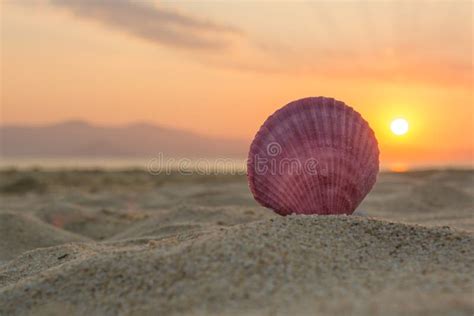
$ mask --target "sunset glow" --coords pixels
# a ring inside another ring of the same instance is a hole
[[[400,136],[405,134],[408,132],[409,126],[408,122],[404,119],[402,118],[398,118],[392,121],[390,126],[391,130],[395,135],[399,135]]]
[[[375,131],[380,146],[382,163],[406,163],[439,162],[448,164],[471,162],[474,145],[473,128],[472,2],[407,2],[391,1],[369,2],[285,2],[268,4],[264,2],[209,2],[125,1],[114,7],[113,2],[71,1],[2,2],[2,89],[1,124],[35,125],[78,119],[101,125],[117,125],[143,121],[214,137],[243,139],[249,143],[264,120],[277,109],[293,100],[310,96],[329,96],[345,102],[361,113]],[[407,123],[393,120],[403,117]]]

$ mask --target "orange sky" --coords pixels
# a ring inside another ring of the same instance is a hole
[[[203,2],[163,2],[121,0],[112,2],[54,0],[25,2],[2,2],[1,124],[39,124],[71,119],[81,119],[100,124],[119,124],[143,120],[209,135],[251,139],[268,115],[289,101],[308,96],[331,96],[350,104],[367,119],[379,138],[383,162],[469,161],[474,147],[473,107],[473,5],[471,1],[435,2],[383,1],[361,2]],[[390,121],[400,115],[410,122],[409,134],[396,138],[389,130]]]

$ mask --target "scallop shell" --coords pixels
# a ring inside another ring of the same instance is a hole
[[[248,179],[250,188],[256,200],[262,205],[282,215],[297,214],[352,214],[375,184],[379,168],[379,149],[374,133],[360,114],[342,102],[332,98],[320,97],[310,97],[291,102],[271,115],[261,127],[251,145],[248,160]]]

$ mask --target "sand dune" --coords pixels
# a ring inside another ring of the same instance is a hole
[[[50,260],[57,263],[47,269],[31,273],[16,283],[17,277],[9,274],[8,266],[1,271],[10,281],[0,290],[0,306],[8,314],[50,305],[62,306],[79,314],[154,313],[162,314],[190,312],[219,314],[228,310],[237,313],[241,311],[270,313],[273,309],[284,313],[288,306],[300,301],[302,311],[338,312],[341,297],[348,311],[361,300],[375,301],[375,308],[383,313],[385,307],[374,299],[392,293],[398,294],[398,302],[410,301],[411,305],[402,305],[400,311],[410,312],[416,302],[411,297],[414,293],[429,295],[434,301],[424,301],[426,309],[452,309],[459,312],[473,308],[472,299],[465,294],[473,291],[474,252],[472,235],[447,229],[411,226],[357,217],[292,217],[266,220],[224,228],[216,228],[202,235],[181,233],[163,239],[135,244],[68,245],[29,252],[27,264],[23,255],[9,264],[16,266],[39,266]],[[436,301],[437,296],[443,298],[446,290],[450,293],[451,306],[445,306],[445,300]],[[362,315],[371,309],[361,309]],[[63,260],[57,258],[68,254]]]
[[[277,216],[269,212],[256,212],[253,208],[231,207],[206,207],[198,206],[182,205],[170,210],[165,210],[157,213],[147,220],[138,223],[111,238],[111,240],[118,240],[127,238],[148,237],[160,238],[186,232],[190,232],[209,231],[216,227],[223,227],[252,222],[264,218],[272,218]]]
[[[5,209],[0,214],[0,305],[0,315],[158,315],[341,315],[471,315],[474,311],[474,238],[472,216],[472,172],[444,171],[400,174],[382,174],[375,188],[356,212],[363,216],[297,216],[281,217],[255,204],[246,187],[245,178],[169,178],[167,185],[156,185],[157,179],[137,172],[131,181],[130,174],[105,173],[81,174],[74,186],[62,184],[63,178],[55,174],[13,172],[0,179],[0,187],[27,176],[47,185],[48,189],[5,193],[0,196]],[[90,190],[90,186],[102,182],[105,176],[108,180],[109,188]]]
[[[56,228],[28,215],[9,212],[0,212],[0,230],[1,234],[0,243],[0,262],[8,260],[26,251],[42,247],[47,247],[70,242],[83,241],[89,240],[88,238],[78,235]]]

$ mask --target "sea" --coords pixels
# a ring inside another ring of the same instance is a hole
[[[198,172],[204,174],[209,174],[216,173],[221,174],[225,173],[246,175],[246,170],[247,162],[245,158],[200,157],[186,158],[141,157],[128,158],[108,157],[28,157],[0,157],[0,170],[9,170],[13,169],[22,170],[29,169],[52,170],[62,170],[66,169],[83,170],[129,170],[133,169],[140,170],[145,170],[152,173],[173,172],[171,171]],[[446,169],[474,169],[474,161],[436,162],[417,162],[391,161],[389,162],[381,162],[380,167],[380,171],[405,172],[419,170]]]

